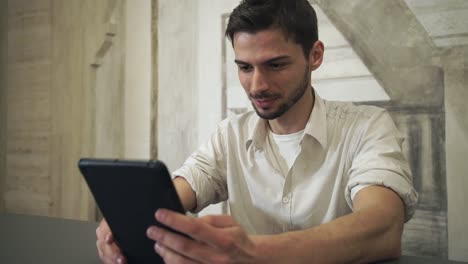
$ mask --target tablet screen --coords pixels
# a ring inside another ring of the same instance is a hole
[[[184,211],[166,166],[160,161],[155,160],[145,161],[115,160],[105,159],[80,159],[79,167],[93,195],[98,206],[112,231],[116,241],[126,257],[129,263],[164,263],[154,250],[154,241],[147,238],[146,231],[149,226],[156,225],[167,228],[156,221],[154,216],[157,209],[164,208],[183,213]]]

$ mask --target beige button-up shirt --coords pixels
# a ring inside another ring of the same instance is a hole
[[[396,128],[390,116],[385,110],[371,106],[356,106],[350,103],[330,102],[323,100],[316,95],[314,107],[304,131],[300,146],[300,151],[286,176],[276,163],[272,149],[267,139],[268,125],[267,121],[259,118],[255,112],[248,112],[222,121],[207,143],[202,146],[186,160],[182,167],[173,173],[173,177],[180,176],[187,180],[196,194],[197,202],[196,212],[213,203],[228,200],[231,213],[238,223],[250,234],[273,234],[293,230],[305,229],[331,221],[352,211],[354,195],[364,187],[372,185],[386,186],[396,192],[406,204],[406,221],[412,216],[418,196],[412,185],[412,178],[409,166],[402,152],[403,138]]]

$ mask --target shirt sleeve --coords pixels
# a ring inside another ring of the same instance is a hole
[[[349,170],[349,178],[345,192],[346,199],[350,207],[353,208],[353,200],[356,193],[364,187],[376,185],[383,186],[391,189],[400,196],[404,203],[405,207],[405,221],[408,221],[413,216],[416,204],[418,199],[418,195],[413,186],[412,176],[409,165],[402,151],[402,145],[404,138],[398,130],[387,111],[380,110],[369,118],[368,123],[363,126],[363,129],[352,160],[352,164]]]
[[[172,173],[172,177],[183,177],[190,185],[196,195],[196,207],[190,212],[194,213],[198,213],[208,205],[220,202],[227,199],[226,170],[226,157],[223,139],[223,134],[222,123],[212,135],[208,141],[204,144],[187,159],[182,166],[182,167]]]

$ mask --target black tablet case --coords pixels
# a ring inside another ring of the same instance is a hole
[[[79,168],[85,179],[104,217],[108,223],[119,246],[122,250],[129,264],[140,263],[165,263],[154,251],[154,242],[146,237],[146,230],[151,225],[163,226],[156,221],[154,215],[157,209],[166,208],[183,213],[184,211],[166,166],[159,160],[143,161],[113,160],[105,159],[80,159]]]

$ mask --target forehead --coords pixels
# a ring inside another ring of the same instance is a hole
[[[300,45],[296,43],[290,38],[286,38],[282,31],[279,29],[267,29],[269,30],[264,30],[253,33],[245,32],[236,32],[233,37],[233,42],[234,52],[237,60],[252,63],[260,63],[269,59],[280,56],[287,56],[294,57],[301,55],[302,49]]]

